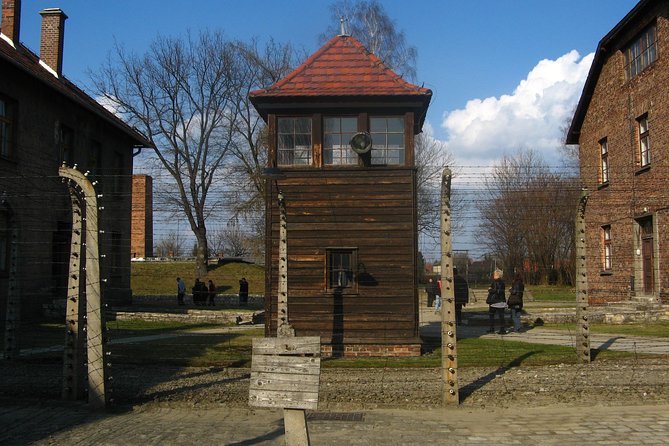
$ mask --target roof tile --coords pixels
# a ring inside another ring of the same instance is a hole
[[[432,91],[407,82],[386,66],[378,57],[367,51],[361,43],[351,36],[335,36],[303,63],[281,80],[268,88],[251,92],[251,97],[284,97],[317,96],[430,96]]]

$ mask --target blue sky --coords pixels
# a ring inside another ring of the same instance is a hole
[[[408,43],[418,49],[417,82],[433,90],[433,98],[424,129],[443,142],[464,171],[462,178],[480,182],[478,167],[491,165],[504,153],[511,153],[520,148],[530,148],[540,151],[551,165],[558,165],[557,147],[563,137],[559,128],[567,123],[578,99],[598,42],[636,5],[637,0],[394,0],[382,2],[388,14],[405,34]],[[244,40],[273,38],[280,42],[290,42],[310,55],[318,49],[318,37],[330,24],[329,1],[305,0],[192,0],[120,0],[104,1],[82,0],[22,0],[21,41],[38,53],[39,46],[40,9],[59,6],[68,16],[65,33],[64,74],[83,88],[88,84],[88,69],[97,70],[116,42],[141,54],[157,35],[182,35],[189,30],[223,30],[227,37]],[[471,242],[471,237],[465,237],[465,242],[454,246],[461,249]]]
[[[432,89],[434,97],[427,118],[427,129],[437,138],[445,141],[460,165],[489,165],[502,152],[511,152],[523,146],[543,150],[551,164],[559,136],[559,125],[566,120],[579,96],[591,60],[586,56],[594,51],[599,40],[636,4],[636,0],[422,0],[381,1],[387,12],[406,35],[408,43],[418,48],[418,83]],[[82,87],[88,83],[87,69],[97,69],[116,42],[141,53],[157,35],[178,35],[203,28],[223,30],[231,39],[273,38],[281,42],[290,41],[310,54],[318,49],[318,35],[330,25],[329,2],[312,0],[258,0],[254,1],[196,0],[189,2],[169,0],[131,0],[97,1],[85,0],[23,0],[21,40],[37,53],[39,47],[40,9],[59,6],[67,15],[63,73]],[[548,90],[552,92],[537,103],[533,97]],[[562,76],[571,76],[567,86],[560,84]],[[517,91],[522,82],[526,91]],[[520,109],[525,115],[516,117]]]

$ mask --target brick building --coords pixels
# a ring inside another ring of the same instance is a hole
[[[132,180],[131,247],[131,254],[132,258],[153,257],[153,196],[152,177],[147,175],[133,175]]]
[[[669,1],[642,0],[600,41],[567,137],[567,144],[580,144],[581,183],[591,192],[586,209],[587,279],[591,304],[640,298],[669,302],[669,190],[665,189],[669,173]]]
[[[59,8],[42,10],[42,31],[39,57],[19,42],[21,0],[2,0],[0,48],[0,194],[3,200],[0,209],[0,307],[3,313],[7,306],[8,287],[18,290],[23,320],[41,312],[42,304],[65,298],[66,293],[72,220],[69,192],[57,174],[59,166],[64,163],[70,166],[77,164],[80,171],[90,171],[90,179],[97,181],[96,192],[102,195],[98,204],[105,208],[100,213],[100,253],[106,255],[101,260],[102,293],[107,302],[129,302],[131,298],[129,270],[130,266],[130,220],[133,149],[150,145],[148,141],[64,77],[62,72],[64,24],[67,17]]]

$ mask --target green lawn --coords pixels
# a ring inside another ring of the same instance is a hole
[[[138,336],[144,336],[160,334],[167,335],[164,339],[133,343],[111,344],[109,348],[113,362],[118,363],[142,365],[158,364],[184,366],[250,367],[252,338],[264,336],[264,328],[256,328],[239,332],[210,334],[198,333],[196,329],[211,328],[213,324],[190,324],[171,322],[113,321],[108,324],[110,340]],[[501,367],[566,363],[575,363],[577,359],[574,348],[496,339],[466,338],[458,341],[458,364],[462,367]],[[365,368],[370,367],[441,367],[441,351],[437,349],[420,357],[404,358],[367,358],[323,359],[323,367]],[[62,325],[50,323],[36,325],[26,331],[27,337],[23,339],[22,348],[54,346],[64,343],[64,334]],[[634,325],[594,325],[593,331],[623,334],[634,334],[651,336],[668,335],[669,323],[661,323],[646,326]],[[596,360],[634,358],[634,353],[606,351],[596,353]],[[45,353],[39,357],[58,360],[63,353]],[[546,325],[545,328],[574,329],[571,325]]]
[[[632,324],[623,324],[619,325],[605,324],[590,324],[589,328],[592,333],[596,333],[620,335],[630,335],[656,337],[669,337],[669,322],[655,322],[640,324],[636,323]],[[535,327],[535,329],[548,329],[567,330],[574,331],[576,327],[575,324],[546,324],[539,327]]]
[[[169,295],[176,294],[176,277],[181,277],[185,282],[189,293],[195,279],[195,262],[174,262],[168,261],[166,262],[131,262],[131,286],[134,295]],[[264,294],[264,268],[260,265],[241,263],[229,263],[224,265],[210,264],[208,268],[208,274],[205,280],[212,280],[221,294],[233,294],[238,292],[240,278],[245,277],[249,283],[249,293],[254,294]]]
[[[566,301],[575,302],[575,298],[576,294],[574,288],[568,287],[561,287],[545,285],[530,285],[532,286],[525,286],[530,289],[535,301]]]

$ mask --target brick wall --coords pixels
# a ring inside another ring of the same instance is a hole
[[[606,50],[608,55],[595,86],[579,138],[582,183],[591,191],[586,210],[587,265],[589,297],[592,304],[625,300],[635,296],[653,296],[667,302],[669,295],[669,275],[667,269],[669,262],[669,191],[666,186],[669,170],[669,62],[669,4],[657,2],[637,16],[619,35],[618,39],[607,44]],[[623,50],[659,14],[657,20],[658,58],[652,65],[630,80],[625,77]],[[645,218],[653,218],[653,277],[651,290],[644,290],[644,273],[641,235],[639,221]],[[639,157],[638,117],[648,114],[651,149],[651,162],[648,168],[641,168]],[[612,267],[604,271],[602,227],[606,225],[611,227]],[[607,138],[608,147],[609,183],[601,184],[600,140]]]
[[[135,258],[153,257],[153,211],[152,188],[152,177],[145,175],[133,175],[132,184],[132,219],[131,238],[131,256]]]

